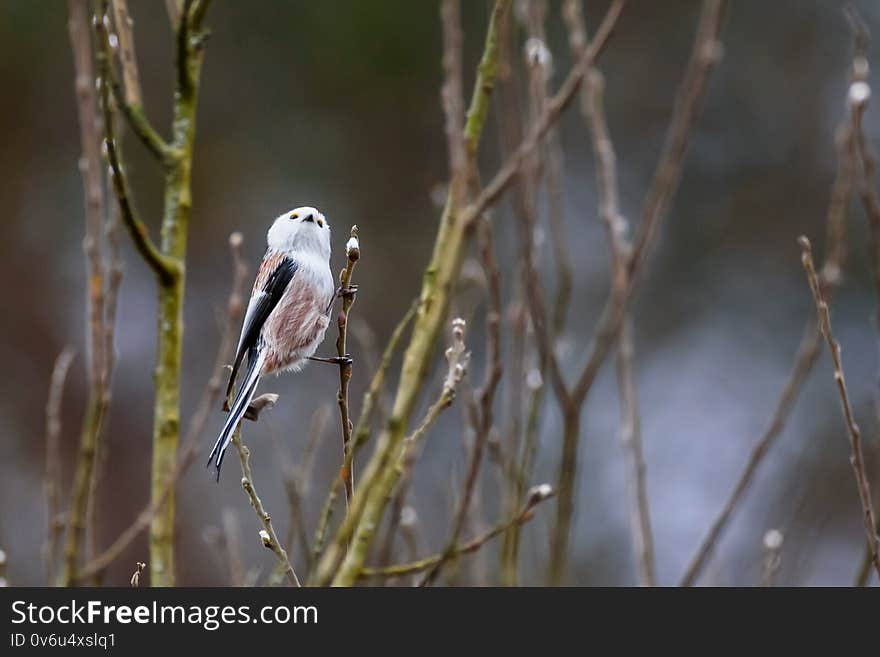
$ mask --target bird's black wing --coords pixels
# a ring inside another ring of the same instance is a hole
[[[261,331],[267,319],[279,302],[297,269],[297,263],[288,256],[265,258],[256,279],[265,279],[258,292],[255,288],[252,295],[245,315],[235,358],[230,376],[225,399],[228,399],[233,388],[238,371],[245,354],[251,358],[258,347]]]

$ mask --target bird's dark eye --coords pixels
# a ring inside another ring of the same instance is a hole
[[[324,222],[322,219],[318,219],[317,222],[320,228],[324,226]]]
[[[296,213],[292,213],[290,216],[290,219],[293,220],[297,219],[300,216]]]

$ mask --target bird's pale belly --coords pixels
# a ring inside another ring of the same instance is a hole
[[[266,358],[262,373],[267,374],[290,369],[297,370],[302,366],[303,361],[314,354],[319,344],[323,341],[329,321],[326,311],[328,300],[318,299],[301,291],[299,295],[285,296],[267,320],[262,332],[266,350]]]

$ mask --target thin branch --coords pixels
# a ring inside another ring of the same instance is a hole
[[[790,375],[780,394],[769,423],[753,447],[745,466],[730,494],[692,557],[680,582],[680,586],[694,586],[756,475],[760,465],[781,434],[798,397],[818,358],[821,348],[821,335],[817,321],[812,317],[807,320]],[[825,260],[821,270],[820,281],[825,299],[829,305],[840,282],[847,250],[845,239],[847,209],[852,192],[857,165],[851,112],[847,112],[836,131],[837,171],[831,188],[826,223],[827,242]]]
[[[239,454],[242,473],[241,485],[247,495],[254,510],[264,529],[260,534],[263,545],[274,553],[289,582],[296,587],[302,586],[288,558],[287,552],[280,543],[275,532],[270,516],[263,506],[262,502],[253,484],[253,479],[249,463],[249,449],[241,442],[241,431],[240,424],[233,433],[232,442]]]
[[[725,4],[724,0],[705,0],[686,73],[678,91],[666,138],[666,145],[658,163],[643,209],[642,217],[627,264],[624,283],[615,285],[602,313],[588,349],[588,357],[562,409],[567,426],[564,432],[560,473],[557,521],[551,548],[550,576],[553,583],[560,583],[565,568],[572,515],[578,453],[580,411],[602,365],[615,344],[626,315],[626,311],[636,289],[641,268],[653,248],[661,221],[666,215],[672,198],[677,189],[690,135],[702,105],[710,74],[720,57],[719,37]],[[535,323],[536,336],[541,329],[544,319],[540,317]],[[601,33],[601,27],[587,51],[591,52]]]
[[[533,488],[524,507],[511,518],[498,524],[482,534],[467,542],[456,546],[451,556],[456,557],[477,551],[487,542],[510,529],[514,525],[519,525],[529,520],[534,516],[534,508],[541,502],[552,497],[555,493],[549,485],[543,484]],[[366,567],[361,570],[359,578],[375,577],[399,577],[423,572],[437,567],[449,557],[443,552],[411,563],[375,568]]]
[[[532,154],[575,97],[583,82],[585,76],[605,47],[613,32],[625,4],[625,0],[615,0],[609,8],[598,29],[595,37],[581,59],[571,71],[555,95],[547,102],[541,115],[532,127],[528,135],[472,203],[465,209],[463,221],[467,224],[472,224],[484,213],[487,208],[494,204],[513,181],[528,157]]]
[[[645,586],[656,586],[653,548],[638,403],[634,369],[634,352],[632,320],[629,316],[624,319],[620,332],[616,365],[620,405],[620,437],[626,463],[630,505],[630,526],[639,582]],[[582,91],[580,107],[591,136],[596,164],[597,187],[599,194],[599,213],[607,233],[611,254],[611,294],[622,294],[627,280],[626,270],[632,247],[628,239],[629,224],[620,212],[615,150],[606,121],[603,104],[604,78],[598,70],[594,69],[588,73],[587,82]],[[563,17],[569,30],[569,44],[573,54],[578,57],[586,45],[586,32],[579,2],[569,0],[563,4]]]
[[[111,171],[110,175],[119,206],[122,220],[130,235],[137,250],[162,283],[167,284],[174,280],[180,273],[180,265],[173,259],[161,253],[149,237],[146,227],[139,218],[132,202],[129,184],[122,167],[118,146],[114,131],[108,90],[112,85],[110,47],[108,25],[109,20],[105,20],[108,0],[103,0],[100,15],[93,21],[96,43],[96,57],[98,65],[97,85],[100,91],[99,96],[104,122],[104,146]],[[125,99],[120,96],[116,100],[118,104]],[[131,127],[137,133],[136,126]]]
[[[815,303],[820,327],[833,361],[834,373],[851,448],[850,462],[853,469],[861,503],[863,519],[867,542],[871,550],[871,557],[876,571],[880,576],[880,554],[876,529],[877,522],[875,517],[870,489],[862,454],[860,430],[855,420],[846,387],[840,353],[840,346],[833,335],[828,305],[824,298],[819,279],[814,268],[810,242],[804,235],[798,239],[802,252],[802,260]]]
[[[338,334],[336,345],[339,360],[340,386],[337,397],[342,425],[343,449],[343,464],[339,476],[343,480],[347,507],[354,493],[353,460],[347,457],[352,448],[351,440],[353,429],[349,414],[348,401],[348,389],[352,374],[352,362],[346,349],[348,315],[356,297],[356,289],[351,284],[354,268],[360,257],[360,246],[357,226],[352,226],[349,239],[346,245],[346,267],[340,272],[339,283],[340,295],[342,299],[342,308],[337,318]]]
[[[43,550],[47,584],[51,586],[55,579],[55,561],[58,544],[62,536],[64,525],[61,515],[62,511],[60,495],[61,479],[60,439],[62,424],[62,402],[64,386],[70,366],[75,356],[75,350],[68,345],[60,353],[55,361],[51,377],[46,408],[46,454],[44,480],[44,492],[46,500],[46,511],[47,529],[46,542]]]
[[[133,22],[127,6],[127,0],[112,0],[115,32],[118,40],[118,49],[123,81],[121,87],[111,64],[108,73],[108,78],[115,101],[135,135],[154,156],[165,164],[176,154],[150,123],[143,106],[141,86],[134,41]]]
[[[692,129],[699,115],[710,75],[721,56],[719,37],[725,4],[725,0],[705,0],[687,71],[678,92],[666,138],[666,145],[657,167],[644,207],[629,262],[626,293],[620,298],[611,298],[607,303],[591,346],[590,355],[573,390],[574,399],[580,401],[585,399],[600,368],[613,344],[622,322],[625,309],[633,295],[639,271],[653,247],[659,226],[677,189]]]
[[[870,237],[870,257],[875,289],[878,299],[874,320],[876,330],[880,333],[880,199],[876,185],[876,157],[866,136],[863,124],[863,119],[871,94],[871,89],[868,82],[870,70],[868,55],[870,36],[864,23],[852,4],[845,9],[854,34],[854,53],[848,99],[852,117],[855,150],[861,166],[858,167],[858,190],[864,209],[869,221]],[[871,571],[872,556],[870,544],[866,544],[862,563],[856,577],[856,586],[867,586]],[[875,414],[880,421],[880,396],[875,395]],[[880,523],[875,526],[875,533],[880,533]]]

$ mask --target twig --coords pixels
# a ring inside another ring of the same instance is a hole
[[[475,538],[463,544],[456,546],[451,557],[456,557],[477,551],[488,541],[505,532],[514,524],[521,524],[531,519],[535,506],[556,494],[549,485],[544,484],[535,487],[530,491],[527,502],[523,508],[511,518],[502,522]],[[426,571],[436,567],[448,558],[444,552],[410,563],[377,568],[364,567],[358,576],[362,578],[373,577],[399,577]]]
[[[549,572],[549,581],[553,584],[561,583],[566,567],[569,536],[572,519],[578,453],[580,410],[605,359],[614,346],[626,315],[626,311],[637,286],[639,272],[654,244],[660,222],[666,216],[669,204],[677,188],[691,130],[699,114],[710,74],[720,56],[719,35],[725,2],[721,0],[705,0],[686,73],[678,91],[672,117],[667,131],[666,144],[657,166],[644,206],[633,248],[627,261],[625,284],[615,285],[601,315],[589,348],[587,360],[563,404],[564,427],[556,526],[553,531]],[[554,373],[559,367],[553,365],[556,356],[550,352],[544,316],[540,315],[534,320],[537,343],[550,364],[549,371],[560,401],[566,398],[558,394],[565,387]],[[586,53],[582,59],[585,74],[593,66]],[[593,50],[601,34],[601,26],[586,52]]]
[[[241,441],[240,425],[233,433],[232,442],[239,454],[242,473],[241,485],[247,495],[254,510],[264,529],[260,533],[261,540],[264,546],[274,553],[289,582],[296,587],[302,586],[288,558],[287,552],[280,544],[271,521],[271,517],[266,511],[258,494],[255,489],[249,463],[249,450]]]
[[[634,342],[631,316],[626,316],[621,325],[616,365],[620,405],[620,438],[626,463],[630,505],[629,518],[639,582],[644,586],[656,586],[653,548],[641,432],[641,428],[634,369]],[[582,91],[580,108],[591,135],[596,165],[597,186],[600,199],[600,216],[605,226],[611,252],[612,294],[623,294],[627,279],[626,269],[632,248],[628,238],[629,224],[620,212],[615,150],[607,125],[603,105],[604,78],[598,70],[594,69],[588,73],[586,85]],[[570,46],[576,57],[583,48],[586,41],[586,32],[579,3],[570,0],[563,5],[563,16],[568,26]]]
[[[96,60],[98,64],[98,82],[100,105],[103,113],[104,131],[104,146],[111,173],[111,178],[123,223],[127,229],[137,250],[161,281],[169,284],[179,273],[179,265],[162,253],[149,237],[146,227],[140,219],[133,205],[129,184],[123,170],[111,114],[109,91],[112,87],[112,68],[107,13],[109,0],[102,0],[100,9],[93,22],[96,44]],[[127,106],[123,94],[119,93],[114,98],[124,113]],[[132,127],[135,134],[139,134],[133,122]]]
[[[802,263],[805,269],[816,307],[820,329],[824,337],[833,361],[834,373],[851,448],[850,462],[853,469],[860,498],[867,542],[870,547],[875,570],[880,576],[880,556],[873,503],[862,454],[860,431],[854,417],[846,387],[840,354],[840,345],[834,337],[832,331],[829,308],[824,298],[819,279],[814,268],[810,243],[807,237],[801,236],[798,241],[802,251]]]
[[[646,478],[646,466],[643,453],[641,434],[641,425],[634,373],[634,351],[631,320],[626,320],[621,330],[617,359],[618,382],[621,411],[620,439],[626,460],[628,489],[630,503],[629,516],[635,560],[637,564],[638,580],[642,586],[656,586],[653,545]]]
[[[858,159],[858,190],[864,209],[869,221],[870,237],[870,257],[875,289],[878,299],[874,320],[876,330],[880,333],[880,199],[876,185],[876,157],[864,132],[863,119],[871,94],[871,89],[868,82],[870,70],[868,55],[870,36],[865,25],[852,4],[847,6],[845,10],[853,32],[854,42],[854,52],[848,98],[852,119],[855,151]],[[865,586],[870,578],[872,557],[870,544],[866,544],[864,556],[855,581],[857,586]],[[875,414],[880,421],[880,395],[875,395]],[[880,523],[875,526],[875,533],[880,533]]]
[[[753,480],[758,468],[780,435],[799,395],[817,360],[821,349],[821,334],[816,319],[811,317],[807,320],[790,375],[780,394],[769,423],[753,447],[745,466],[734,487],[697,549],[680,581],[680,586],[691,586],[695,584]],[[856,156],[851,112],[847,112],[836,131],[836,143],[838,167],[831,189],[826,222],[827,242],[825,260],[821,270],[820,280],[825,301],[830,304],[839,284],[846,254],[845,233],[847,209],[852,192],[856,166]]]
[[[107,51],[108,59],[106,73],[102,82],[109,87],[118,106],[132,131],[152,155],[167,166],[175,155],[172,149],[152,126],[144,111],[132,30],[133,22],[129,14],[126,0],[113,0],[112,9],[114,16],[116,42],[105,44],[111,49]],[[110,51],[118,48],[120,56],[123,84],[119,83],[110,60]],[[100,8],[101,20],[109,38],[109,6],[102,4]],[[106,45],[99,43],[96,49],[99,53]]]
[[[62,536],[64,525],[61,515],[60,489],[61,485],[60,437],[62,425],[62,400],[64,386],[70,366],[75,356],[75,350],[70,346],[66,346],[55,360],[51,377],[46,408],[46,455],[44,479],[44,490],[46,501],[46,511],[47,529],[46,542],[43,550],[47,584],[51,585],[55,579],[55,561],[57,546]]]
[[[346,267],[341,271],[339,279],[342,308],[337,318],[338,334],[336,345],[339,361],[340,385],[337,397],[342,424],[343,446],[343,464],[339,476],[343,480],[347,507],[354,493],[353,460],[347,457],[352,448],[351,442],[353,427],[349,416],[348,399],[348,389],[352,374],[352,363],[346,349],[348,315],[356,297],[356,289],[350,285],[355,266],[360,257],[360,247],[357,226],[352,226],[349,239],[346,245]]]
[[[571,71],[555,95],[548,100],[541,115],[532,127],[528,135],[472,203],[468,206],[463,214],[463,222],[472,225],[503,193],[513,181],[526,160],[534,151],[572,101],[580,88],[587,72],[592,66],[607,44],[625,4],[625,0],[615,0],[609,8],[598,29],[594,38],[582,57]]]

